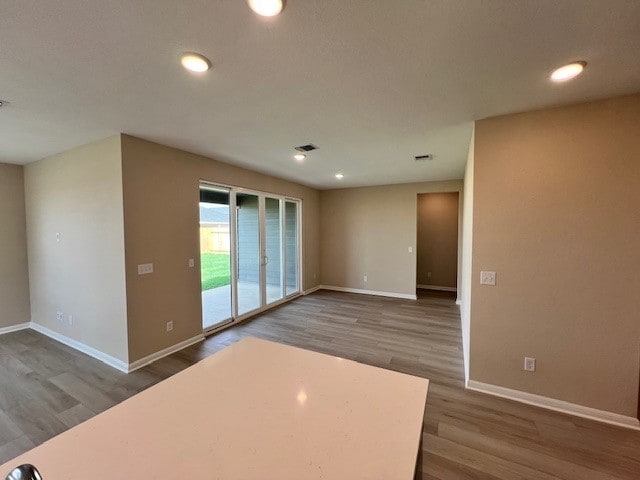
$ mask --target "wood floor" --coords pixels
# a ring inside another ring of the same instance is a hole
[[[424,377],[431,379],[422,440],[422,479],[433,479],[640,479],[640,433],[568,416],[464,390],[459,311],[449,294],[422,294],[418,301],[321,291],[272,310],[129,375],[123,374],[97,361],[30,330],[0,336],[0,464],[248,335],[259,337],[356,360],[365,363]]]

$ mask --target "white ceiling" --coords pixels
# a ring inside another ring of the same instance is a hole
[[[0,0],[0,97],[11,103],[0,110],[0,161],[23,164],[119,132],[123,132],[322,188],[462,178],[473,120],[495,115],[640,91],[640,1],[471,0],[288,0],[283,14],[270,20],[253,14],[243,0],[68,0],[64,1]],[[578,58],[590,62],[583,76],[561,86],[547,81],[552,68]],[[197,77],[182,70],[178,59],[183,51],[197,51],[207,56],[215,66],[207,75]],[[292,160],[294,146],[311,142],[319,146],[302,165]],[[415,163],[414,154],[434,153],[434,161]],[[341,182],[333,177],[338,170],[346,175]]]

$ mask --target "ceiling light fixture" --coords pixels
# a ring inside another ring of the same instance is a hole
[[[295,154],[294,157],[296,160],[301,162],[302,161],[306,159],[306,155],[299,153],[297,154]]]
[[[551,80],[555,82],[562,82],[570,80],[581,74],[585,67],[587,63],[584,61],[577,61],[563,66],[555,70],[551,75]]]
[[[279,14],[282,10],[284,6],[283,0],[248,0],[248,4],[251,9],[256,13],[262,16],[271,17]]]
[[[337,173],[335,176],[336,178],[340,180],[344,178],[344,175],[341,173]]]
[[[182,66],[186,69],[192,72],[197,73],[202,73],[208,71],[211,67],[211,62],[207,58],[200,54],[192,52],[186,52],[182,55],[181,62]]]

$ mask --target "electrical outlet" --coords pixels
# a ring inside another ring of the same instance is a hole
[[[63,321],[63,312],[59,311],[57,311],[56,314],[56,319],[59,321]]]
[[[170,321],[166,323],[166,331],[169,332],[173,330],[173,321]]]
[[[427,277],[430,278],[431,278],[432,274],[432,272],[427,272]]]
[[[195,260],[192,258],[191,257],[188,261],[188,265],[191,269],[192,268],[195,266]]]
[[[532,357],[525,357],[524,360],[524,370],[527,371],[534,372],[536,369],[536,359]]]
[[[363,277],[363,281],[366,283],[368,280],[368,276],[365,274]]]
[[[413,248],[414,247],[410,246],[408,248],[408,253],[413,253]]]
[[[60,233],[58,232],[56,232],[56,242],[60,242]]]
[[[481,285],[486,285],[495,286],[496,284],[496,272],[494,271],[481,271],[480,280]]]
[[[153,263],[149,263],[145,264],[142,264],[138,265],[137,269],[138,271],[138,275],[142,275],[149,274],[153,273],[154,269],[154,267]]]

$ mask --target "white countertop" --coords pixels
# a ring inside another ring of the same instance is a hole
[[[28,462],[36,465],[45,480],[182,479],[329,479],[344,480],[371,479],[396,480],[413,478],[422,427],[428,384],[428,380],[301,349],[253,338],[246,338],[58,436],[0,467],[1,480],[17,465]]]

